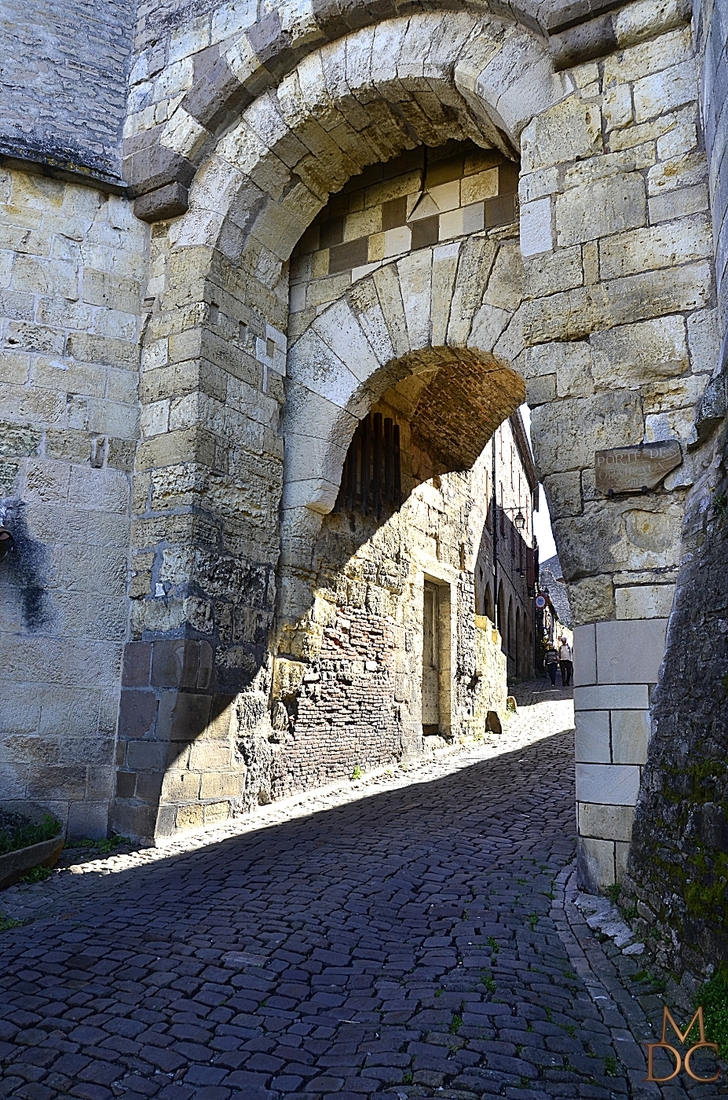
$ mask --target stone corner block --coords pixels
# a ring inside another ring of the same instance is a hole
[[[635,805],[638,797],[640,778],[640,767],[633,765],[623,765],[596,763],[576,763],[576,797],[578,802],[618,805]]]
[[[576,717],[575,752],[577,762],[610,763],[611,759],[610,746],[610,724],[608,711],[587,711],[579,713]]]
[[[189,193],[187,188],[177,181],[174,181],[138,197],[134,201],[134,213],[141,221],[154,222],[180,216],[187,211],[189,204]]]
[[[577,886],[588,893],[597,894],[609,886],[614,884],[616,878],[615,863],[615,841],[587,838],[579,838],[577,848]]]
[[[596,623],[597,676],[599,684],[653,684],[657,682],[660,665],[664,656],[667,622],[666,618],[621,620]]]
[[[582,626],[574,627],[574,686],[580,686],[596,684],[597,680],[596,661],[596,642],[595,623]]]
[[[629,843],[631,839],[635,812],[635,806],[608,805],[589,803],[577,803],[578,828],[580,837],[619,841]]]
[[[615,590],[615,601],[617,620],[653,619],[668,618],[671,610],[675,591],[675,584],[666,584],[662,585],[645,585],[618,587]]]
[[[617,709],[627,709],[646,710],[649,705],[648,687],[646,683],[633,684],[599,684],[591,686],[576,687],[574,691],[574,702],[575,712]]]
[[[624,764],[636,764],[640,765],[646,763],[650,731],[649,712],[637,710],[614,710],[611,714],[613,759],[615,763]]]

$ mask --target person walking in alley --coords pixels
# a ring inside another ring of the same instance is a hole
[[[544,663],[550,679],[552,688],[556,686],[556,674],[559,663],[559,657],[556,649],[553,644],[549,642],[544,657]]]
[[[562,636],[560,640],[561,642],[558,653],[562,679],[562,686],[566,687],[571,686],[573,674],[573,652],[572,647],[568,644],[566,636]]]

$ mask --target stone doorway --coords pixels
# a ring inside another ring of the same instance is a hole
[[[433,735],[440,732],[440,626],[439,589],[433,582],[425,580],[423,590],[423,644],[422,667],[422,723],[424,735]]]

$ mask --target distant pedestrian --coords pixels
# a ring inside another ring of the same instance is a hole
[[[544,656],[544,661],[548,675],[549,675],[552,687],[556,687],[556,675],[559,664],[559,659],[557,651],[553,644],[549,643]]]
[[[558,654],[563,686],[566,687],[571,686],[573,675],[573,652],[572,647],[568,644],[566,636],[562,636]]]

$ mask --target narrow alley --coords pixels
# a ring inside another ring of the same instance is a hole
[[[279,1100],[294,1093],[315,1100],[359,1100],[363,1097],[509,1097],[513,1100],[686,1096],[681,1086],[642,1085],[645,1063],[638,1044],[647,1034],[633,1036],[609,991],[618,987],[613,966],[585,925],[566,919],[568,867],[574,856],[572,705],[566,691],[547,692],[540,685],[523,699],[503,734],[416,766],[264,808],[225,839],[178,841],[166,852],[152,848],[57,873],[45,883],[5,890],[1,907],[10,916],[36,919],[1,936],[0,1053],[4,1063],[0,1097],[193,1100]]]

